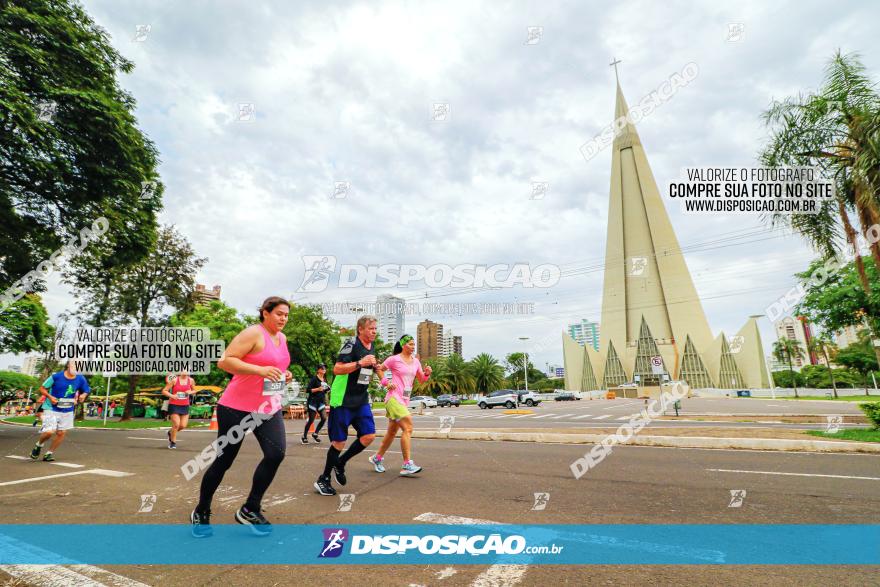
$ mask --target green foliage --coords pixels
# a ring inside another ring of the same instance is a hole
[[[875,430],[880,430],[880,402],[871,402],[869,403],[860,403],[859,407],[871,421]]]
[[[413,388],[413,395],[425,395],[436,396],[447,393],[451,393],[451,385],[446,367],[446,359],[438,357],[433,357],[421,362],[424,366],[430,366],[432,369],[432,374],[426,382],[415,381]]]
[[[842,265],[837,272],[827,272],[828,277],[821,283],[809,279],[812,274],[822,275],[826,273],[814,273],[825,264],[820,260],[814,260],[806,271],[795,275],[805,283],[805,295],[795,311],[828,332],[836,332],[847,326],[862,327],[866,318],[875,330],[880,326],[880,275],[872,258],[868,257],[863,260],[865,270],[871,289],[870,296],[862,289],[858,273],[853,262]]]
[[[235,309],[218,300],[213,300],[205,304],[196,306],[189,312],[179,312],[172,315],[169,319],[169,324],[174,327],[183,327],[194,328],[201,327],[210,329],[211,340],[223,340],[227,347],[233,338],[246,327],[244,319],[240,317]],[[229,374],[217,367],[215,363],[211,363],[211,372],[207,375],[194,376],[198,385],[208,385],[225,386],[230,378]]]
[[[776,387],[789,388],[804,387],[804,379],[801,374],[795,371],[776,371],[772,372],[773,380]]]
[[[7,352],[16,354],[34,351],[47,351],[52,345],[52,338],[54,334],[54,328],[49,324],[47,312],[39,295],[35,294],[26,294],[23,298],[7,306],[0,306],[0,352]]]
[[[157,150],[136,126],[134,98],[118,84],[117,75],[130,72],[134,66],[111,47],[106,32],[91,20],[79,3],[68,0],[0,1],[0,223],[4,234],[15,237],[0,239],[0,291],[33,269],[53,252],[101,215],[109,220],[108,241],[114,265],[141,259],[155,240],[155,216],[161,205],[161,184],[150,197],[141,198],[142,182],[156,180]],[[55,113],[48,117],[43,106],[55,103]]]
[[[484,394],[501,388],[504,382],[504,370],[497,360],[489,354],[485,353],[481,353],[472,359],[469,363],[470,372],[474,379],[475,386],[475,390]]]
[[[325,317],[319,307],[308,305],[293,305],[290,309],[289,318],[284,330],[291,358],[291,370],[295,378],[304,385],[316,371],[318,364],[325,363],[328,367],[328,373],[332,373],[332,369],[341,346],[338,325]],[[390,353],[386,345],[376,344],[377,359],[385,352]]]
[[[464,395],[475,393],[476,388],[476,381],[468,364],[457,354],[453,354],[445,359],[445,379],[449,386],[449,393]]]
[[[878,370],[878,363],[876,353],[873,347],[870,336],[865,332],[861,332],[858,342],[853,343],[842,349],[836,355],[835,362],[840,365],[847,367],[857,372],[862,376],[865,393],[868,394],[868,382],[870,372]]]
[[[32,398],[37,398],[40,384],[37,378],[22,374],[9,371],[0,371],[0,403],[16,399],[16,392],[21,391],[25,392],[26,398],[28,390],[32,388]]]

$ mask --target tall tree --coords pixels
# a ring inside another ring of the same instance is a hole
[[[235,309],[218,300],[212,300],[205,304],[198,305],[188,312],[177,312],[168,319],[171,327],[203,328],[209,328],[211,340],[223,340],[227,346],[235,336],[248,325]],[[223,387],[229,381],[229,375],[212,363],[210,373],[207,375],[195,376],[199,385],[214,385]]]
[[[804,359],[804,352],[803,348],[799,342],[795,340],[787,338],[778,339],[774,344],[773,349],[773,356],[781,362],[787,363],[792,380],[794,382],[794,390],[795,398],[799,398],[798,394],[796,380],[793,369],[793,361],[797,359]]]
[[[831,359],[837,351],[837,347],[830,339],[825,336],[814,336],[808,342],[807,350],[811,354],[816,354],[823,357],[828,368],[828,372],[831,382],[834,398],[838,397],[836,384],[833,371],[831,367]]]
[[[27,294],[22,298],[5,307],[0,317],[0,352],[23,353],[34,351],[45,351],[53,346],[52,342],[55,329],[49,324],[47,312],[39,295],[35,294]]]
[[[471,394],[476,390],[476,381],[469,368],[468,364],[457,354],[453,354],[445,359],[446,380],[449,384],[451,392],[464,395]]]
[[[136,126],[134,98],[120,87],[117,77],[134,69],[110,44],[105,31],[93,22],[79,3],[71,0],[0,0],[0,232],[15,237],[0,239],[0,290],[5,290],[71,238],[79,238],[79,230],[103,215],[109,222],[109,240],[113,254],[108,258],[118,265],[134,261],[144,256],[156,237],[156,212],[160,209],[162,185],[157,181],[157,150]],[[40,291],[38,284],[25,291]],[[144,191],[144,182],[152,188]]]
[[[880,223],[880,145],[880,96],[856,54],[843,55],[838,51],[827,66],[822,87],[816,92],[775,102],[763,116],[771,131],[771,138],[761,154],[762,163],[771,166],[809,166],[820,170],[820,174],[834,183],[836,200],[822,202],[819,214],[775,214],[768,219],[774,224],[786,225],[803,236],[826,259],[839,255],[843,242],[851,250],[861,289],[869,297],[873,292],[860,251],[859,234],[867,238],[873,225]],[[880,264],[880,241],[873,240],[870,250],[875,264]],[[877,308],[868,307],[873,322],[878,321]],[[880,332],[874,324],[871,329],[875,337],[880,337]],[[856,222],[850,217],[855,214]]]
[[[868,333],[863,331],[859,333],[859,340],[838,351],[835,361],[839,364],[852,369],[862,375],[864,385],[865,395],[869,395],[868,388],[868,376],[874,371],[878,371],[878,363],[873,347],[872,340]]]
[[[144,259],[130,265],[109,270],[112,275],[110,282],[112,286],[108,291],[101,279],[93,279],[91,257],[87,252],[73,259],[66,279],[78,289],[78,314],[85,323],[94,326],[105,326],[109,323],[142,327],[158,326],[169,322],[168,308],[187,312],[191,307],[196,274],[208,259],[198,257],[188,240],[172,226],[162,226],[155,244]],[[127,397],[122,419],[130,419],[134,395],[138,379],[138,375],[129,375]],[[100,306],[105,297],[107,301],[102,323],[97,321],[93,309]]]
[[[424,366],[431,366],[432,373],[429,379],[425,382],[421,382],[417,380],[414,382],[413,391],[414,395],[428,395],[436,397],[441,394],[450,393],[451,389],[451,385],[446,367],[446,359],[441,357],[432,357],[422,362]]]
[[[475,380],[476,390],[483,393],[487,393],[501,388],[504,380],[504,369],[492,355],[485,353],[481,353],[472,359],[469,363],[470,371]]]

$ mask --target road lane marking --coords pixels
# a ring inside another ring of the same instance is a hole
[[[554,414],[545,414],[541,415],[537,415],[533,417],[536,419],[546,418],[554,416]]]
[[[0,570],[26,584],[44,587],[149,587],[145,584],[92,565],[74,564],[64,566],[56,564],[16,564],[12,565],[0,565]],[[59,559],[58,555],[35,545],[0,536],[0,545],[5,553],[18,557],[27,557],[32,554],[41,559]]]
[[[596,417],[595,419],[598,420],[609,418],[613,415],[610,414],[604,414],[606,415],[601,415]]]
[[[565,418],[570,417],[575,415],[573,414],[562,414],[558,415],[554,415],[553,418],[556,419]]]
[[[47,462],[53,465],[70,468],[75,468],[79,469],[85,467],[82,465],[71,463],[60,462],[52,461]],[[12,458],[14,459],[27,461],[34,460],[29,457],[25,456],[17,455],[7,455],[7,458]]]
[[[0,482],[0,487],[20,484],[63,477],[87,474],[92,474],[113,477],[122,477],[134,475],[130,473],[101,469],[89,469],[87,470],[37,477],[5,482]]]
[[[576,420],[588,418],[592,417],[592,415],[590,414],[585,414],[577,416],[576,416],[572,419]]]
[[[528,565],[495,564],[490,566],[473,580],[470,586],[475,587],[511,587],[522,581],[528,569]],[[499,522],[455,516],[449,516],[430,512],[417,515],[413,520],[424,522],[453,525],[503,525]]]
[[[706,469],[707,471],[739,473],[777,475],[786,476],[821,477],[826,478],[854,479],[865,480],[871,480],[880,481],[880,477],[850,476],[843,475],[821,474],[795,473],[772,471],[733,470],[723,469]]]

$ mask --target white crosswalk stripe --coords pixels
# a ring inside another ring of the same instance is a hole
[[[605,415],[598,416],[594,419],[599,420],[609,418],[613,415],[609,414],[603,414]]]
[[[572,419],[576,420],[588,418],[590,418],[593,416],[590,414],[585,414],[577,416],[576,416]]]
[[[567,418],[572,416],[575,414],[559,414],[561,415],[556,415],[552,418],[556,419]]]

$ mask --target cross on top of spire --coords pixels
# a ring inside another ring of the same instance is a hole
[[[621,60],[615,59],[617,58],[613,58],[613,60],[609,65],[609,66],[613,66],[615,71],[615,78],[619,83],[617,64],[621,63]]]

